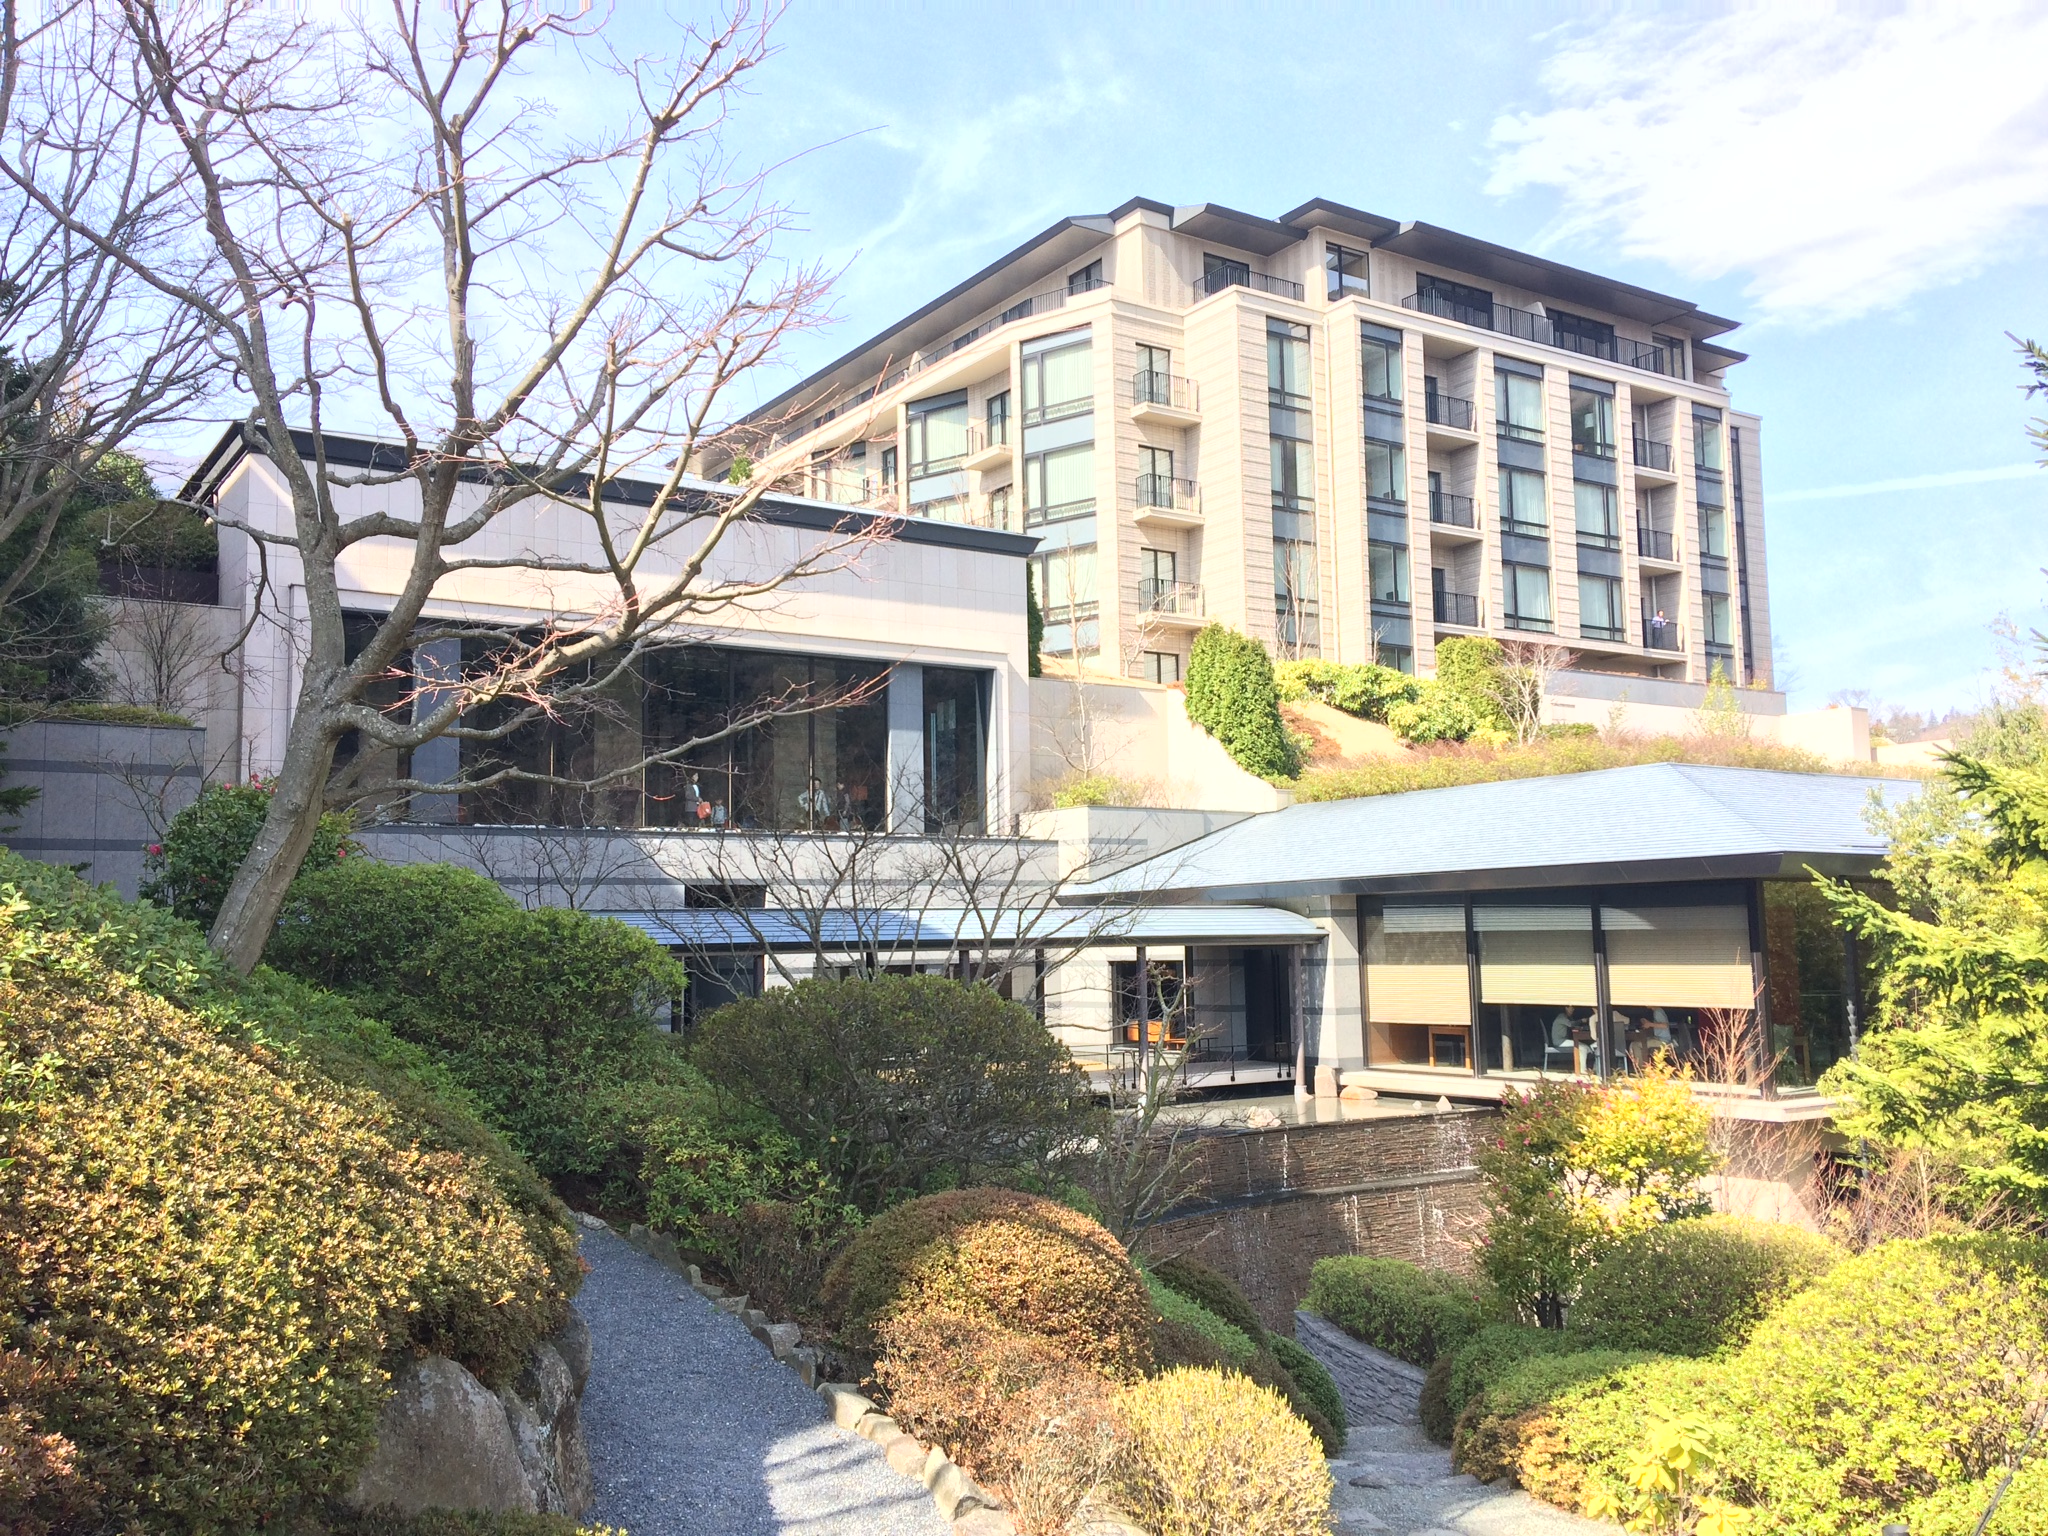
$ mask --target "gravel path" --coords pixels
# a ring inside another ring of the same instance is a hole
[[[1331,1461],[1338,1536],[1360,1536],[1383,1532],[1395,1536],[1609,1536],[1618,1528],[1563,1512],[1505,1484],[1487,1485],[1452,1470],[1449,1450],[1428,1440],[1419,1424],[1419,1398],[1424,1372],[1351,1338],[1315,1313],[1296,1312],[1296,1339],[1328,1367],[1344,1400],[1350,1425],[1344,1456]]]
[[[596,1499],[584,1522],[622,1527],[633,1536],[945,1536],[950,1530],[920,1483],[891,1471],[877,1445],[833,1426],[821,1401],[751,1336],[739,1320],[716,1310],[677,1275],[607,1231],[585,1231],[581,1251],[592,1267],[576,1301],[592,1333],[593,1367],[581,1410],[594,1472]]]

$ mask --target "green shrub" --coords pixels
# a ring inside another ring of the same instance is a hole
[[[1699,1356],[1742,1341],[1772,1307],[1828,1270],[1842,1254],[1822,1238],[1786,1225],[1712,1216],[1661,1224],[1624,1237],[1596,1258],[1569,1313],[1569,1328],[1585,1345]]]
[[[1650,1420],[1694,1408],[1715,1383],[1689,1361],[1664,1360],[1637,1352],[1598,1350],[1532,1354],[1508,1365],[1459,1413],[1453,1439],[1453,1467],[1486,1482],[1511,1476],[1544,1500],[1569,1509],[1584,1509],[1586,1496],[1600,1487],[1626,1486],[1625,1476]]]
[[[1151,1301],[1163,1321],[1191,1330],[1203,1337],[1226,1362],[1240,1369],[1249,1365],[1262,1346],[1262,1338],[1255,1338],[1200,1304],[1187,1298],[1159,1281],[1156,1276],[1148,1275],[1146,1279]]]
[[[1314,1433],[1277,1392],[1240,1375],[1182,1367],[1130,1385],[1117,1394],[1116,1407],[1130,1444],[1111,1489],[1118,1505],[1156,1536],[1322,1536],[1328,1529],[1331,1476]]]
[[[518,905],[487,877],[452,865],[432,863],[401,865],[362,859],[306,871],[293,884],[265,953],[266,962],[316,985],[373,1000],[403,989],[408,976],[406,957],[410,952],[470,920],[520,911]]]
[[[1537,1328],[1517,1323],[1494,1323],[1483,1328],[1444,1357],[1444,1409],[1449,1425],[1454,1425],[1468,1406],[1490,1386],[1519,1364],[1532,1356],[1562,1354],[1584,1349],[1585,1344],[1558,1330]]]
[[[1295,1340],[1283,1334],[1270,1334],[1269,1343],[1276,1358],[1307,1397],[1340,1436],[1347,1430],[1347,1415],[1341,1394],[1335,1381],[1323,1363]]]
[[[1152,1277],[1235,1327],[1255,1342],[1265,1339],[1267,1330],[1243,1291],[1225,1274],[1200,1261],[1184,1255],[1161,1260],[1150,1268]]]
[[[1280,699],[1285,703],[1312,698],[1360,718],[1385,722],[1391,706],[1415,700],[1420,692],[1417,679],[1396,669],[1374,664],[1347,665],[1323,660],[1294,660],[1277,663],[1274,669]]]
[[[1426,1372],[1418,1397],[1418,1416],[1425,1434],[1435,1443],[1447,1445],[1451,1443],[1456,1418],[1449,1404],[1449,1385],[1455,1356],[1447,1353],[1439,1356]]]
[[[1323,1259],[1314,1264],[1306,1306],[1372,1346],[1424,1368],[1477,1332],[1490,1318],[1489,1304],[1471,1283],[1447,1272],[1426,1269],[1400,1260],[1350,1256]]]
[[[2008,1472],[2000,1469],[1971,1484],[1953,1486],[1908,1507],[1900,1518],[1914,1536],[1978,1536],[1978,1524]],[[1982,1536],[2038,1536],[2048,1529],[2048,1458],[2041,1457],[2038,1452],[2015,1472]]]
[[[1046,1180],[1054,1158],[1088,1133],[1095,1121],[1085,1075],[1031,1010],[983,986],[923,975],[808,981],[719,1008],[701,1027],[691,1058],[726,1095],[766,1110],[860,1210],[873,1214],[903,1195],[1027,1177]]]
[[[1007,1328],[1049,1339],[1075,1361],[1120,1377],[1135,1374],[1147,1366],[1153,1309],[1143,1279],[1117,1242],[1096,1223],[1051,1200],[1007,1190],[973,1188],[910,1200],[883,1214],[859,1233],[834,1263],[824,1284],[824,1311],[843,1343],[873,1353],[882,1343],[880,1327],[894,1315],[933,1310],[983,1317]]]
[[[1185,687],[1187,717],[1217,739],[1243,769],[1270,779],[1291,778],[1301,770],[1297,747],[1280,716],[1278,690],[1270,657],[1260,641],[1213,623],[1199,633],[1192,645]]]
[[[1053,790],[1052,803],[1055,808],[1098,806],[1142,806],[1148,802],[1148,789],[1144,784],[1105,773],[1075,775],[1060,782]]]
[[[0,1439],[68,1440],[105,1527],[181,1531],[254,1528],[342,1489],[368,1452],[388,1385],[386,1361],[413,1349],[454,1356],[492,1383],[507,1381],[533,1340],[559,1327],[575,1273],[574,1238],[561,1222],[537,1222],[505,1195],[497,1169],[450,1146],[405,1103],[329,1075],[302,1053],[224,1032],[215,1019],[171,1006],[109,969],[96,952],[98,937],[22,920],[23,898],[0,900],[0,1084],[0,1210],[0,1341],[47,1375],[48,1395],[28,1399],[37,1422],[0,1428]]]
[[[1500,739],[1489,712],[1475,705],[1471,700],[1433,680],[1425,680],[1412,698],[1393,703],[1387,710],[1387,724],[1406,741],[1413,743],[1463,742],[1474,739]]]
[[[254,775],[246,785],[209,785],[196,800],[173,816],[161,843],[151,845],[144,859],[149,876],[140,887],[143,898],[203,927],[212,924],[238,870],[257,838],[275,790]],[[345,813],[329,812],[321,815],[313,842],[300,865],[301,872],[325,869],[352,856],[360,858],[363,850],[349,838],[353,822]]]

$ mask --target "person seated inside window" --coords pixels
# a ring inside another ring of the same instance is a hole
[[[1576,1070],[1578,1058],[1574,1040],[1575,1021],[1569,1010],[1560,1010],[1553,1018],[1548,1027],[1548,1037],[1544,1050],[1544,1069]]]

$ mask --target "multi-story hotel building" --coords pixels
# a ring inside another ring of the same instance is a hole
[[[1194,632],[1216,619],[1266,639],[1278,655],[1381,662],[1428,674],[1438,640],[1463,633],[1557,641],[1590,670],[1704,683],[1718,664],[1734,682],[1768,685],[1771,659],[1757,418],[1733,411],[1724,373],[1744,356],[1715,342],[1735,326],[1686,302],[1443,230],[1315,200],[1277,219],[1135,199],[1104,216],[1066,219],[775,399],[750,417],[780,464],[798,458],[791,488],[827,500],[1031,534],[1047,654],[1081,654],[1099,671],[1177,681]]]

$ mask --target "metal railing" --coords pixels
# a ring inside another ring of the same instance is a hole
[[[1638,524],[1638,554],[1643,558],[1669,562],[1675,560],[1675,539],[1672,531]]]
[[[967,428],[967,440],[964,458],[972,458],[993,447],[1008,447],[1011,440],[1010,424],[1006,418],[993,433],[985,422],[970,423]]]
[[[1473,497],[1433,490],[1430,493],[1430,519],[1432,523],[1475,530],[1477,526],[1475,501]]]
[[[1466,431],[1475,430],[1476,410],[1473,400],[1434,392],[1426,392],[1426,416],[1429,423]]]
[[[1203,614],[1202,591],[1200,584],[1154,578],[1142,579],[1139,586],[1140,606],[1145,613],[1156,615],[1198,618]]]
[[[1138,370],[1132,377],[1132,396],[1134,404],[1152,404],[1175,409],[1192,411],[1198,409],[1196,385],[1184,377],[1161,371]]]
[[[1479,600],[1476,594],[1432,589],[1433,622],[1472,628],[1481,627]]]
[[[1437,292],[1420,290],[1401,300],[1402,307],[1455,322],[1618,363],[1632,368],[1672,377],[1683,377],[1682,349],[1615,338],[1612,343],[1574,331],[1561,335],[1547,316],[1498,303],[1478,305],[1457,301]]]
[[[1137,477],[1135,485],[1137,507],[1194,513],[1200,510],[1198,483],[1192,479],[1156,474],[1142,474]]]
[[[1633,440],[1634,460],[1636,467],[1666,473],[1671,473],[1673,461],[1671,445],[1636,435]]]
[[[1193,286],[1198,299],[1206,298],[1234,286],[1241,286],[1295,300],[1303,300],[1305,291],[1302,284],[1245,268],[1220,267],[1205,273]]]
[[[1614,443],[1588,439],[1582,439],[1575,435],[1572,442],[1573,453],[1585,456],[1611,460],[1617,459],[1617,449]]]
[[[1644,616],[1644,643],[1647,649],[1671,652],[1682,651],[1682,642],[1677,624],[1667,619],[1660,621],[1655,613]]]

